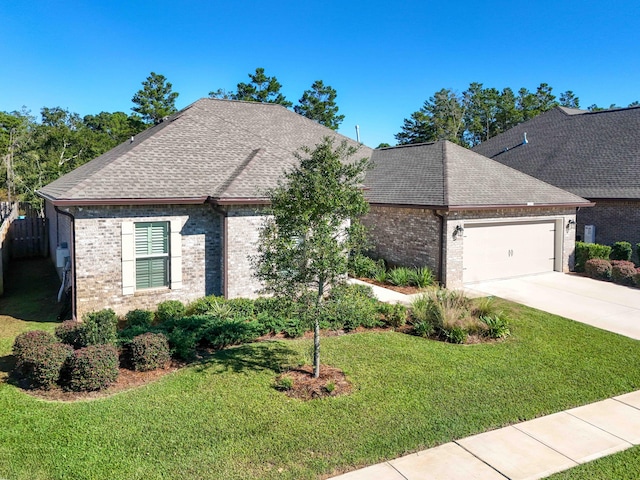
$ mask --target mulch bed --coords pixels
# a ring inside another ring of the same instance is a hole
[[[293,385],[291,389],[284,390],[285,394],[290,397],[302,400],[310,400],[319,398],[332,397],[349,394],[352,390],[352,386],[342,371],[339,369],[325,365],[320,365],[320,374],[318,378],[314,378],[313,373],[313,365],[307,365],[291,370],[277,377],[276,382],[280,381],[282,377],[288,377],[292,379]]]

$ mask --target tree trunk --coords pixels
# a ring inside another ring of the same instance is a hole
[[[318,291],[318,296],[316,302],[316,311],[314,321],[314,378],[319,378],[320,372],[320,326],[319,322],[320,316],[320,311],[322,303],[322,299],[324,294],[324,282],[319,282]]]

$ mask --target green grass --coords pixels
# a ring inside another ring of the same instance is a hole
[[[355,386],[352,395],[308,402],[289,399],[274,388],[275,377],[284,366],[310,362],[312,344],[308,340],[256,343],[218,352],[208,362],[183,369],[152,384],[99,400],[70,403],[48,402],[32,398],[12,385],[0,382],[0,478],[23,479],[127,479],[206,478],[249,479],[253,478],[310,479],[346,471],[492,429],[640,389],[640,344],[633,340],[535,310],[504,302],[499,305],[512,319],[512,337],[501,343],[466,346],[442,343],[392,332],[369,332],[322,339],[322,362],[343,369]],[[13,337],[21,330],[55,324],[12,320],[22,326],[3,329],[0,355],[8,355]]]
[[[627,450],[588,463],[554,475],[548,478],[548,480],[601,480],[605,479],[618,480],[637,480],[640,474],[640,446],[636,446]]]

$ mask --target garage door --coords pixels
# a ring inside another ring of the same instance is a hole
[[[500,224],[467,224],[464,229],[463,278],[464,283],[519,276],[553,271],[555,262],[555,221],[549,222],[535,222]]]

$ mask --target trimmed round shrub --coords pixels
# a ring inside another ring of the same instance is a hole
[[[55,385],[59,380],[62,369],[66,361],[73,352],[73,348],[60,342],[49,332],[34,330],[19,335],[16,339],[13,346],[13,353],[16,358],[16,368],[34,387],[48,389]]]
[[[611,280],[612,270],[612,266],[610,262],[606,260],[597,258],[593,258],[586,261],[584,269],[585,273],[590,277],[596,279],[607,280]]]
[[[631,243],[624,241],[613,243],[610,255],[610,259],[613,260],[630,261],[632,256],[633,251]]]
[[[93,345],[104,345],[106,344],[115,345],[117,338],[117,327],[118,319],[114,311],[110,309],[105,309],[95,312],[89,312],[83,316],[83,325],[81,339],[81,345],[85,347]]]
[[[82,348],[82,330],[84,327],[83,323],[72,320],[66,320],[56,327],[55,332],[56,337],[63,343],[73,346],[75,348]]]
[[[183,303],[177,300],[168,300],[158,304],[156,314],[157,318],[160,323],[167,322],[173,322],[177,321],[182,318],[185,314],[186,309]]]
[[[164,334],[145,333],[134,337],[129,344],[130,361],[133,369],[137,371],[147,371],[165,367],[170,359],[170,352],[168,340]]]
[[[13,345],[12,352],[16,359],[16,369],[24,374],[28,374],[29,369],[37,357],[37,353],[41,348],[58,342],[51,333],[40,330],[32,330],[21,334],[16,337]]]
[[[383,259],[376,260],[361,254],[356,254],[349,257],[348,269],[350,274],[355,277],[374,278],[378,275],[380,271],[387,271]]]
[[[153,322],[155,315],[152,311],[140,309],[137,309],[130,311],[125,315],[126,323],[127,327],[132,327],[136,326],[149,327]]]
[[[611,277],[614,282],[619,284],[626,285],[632,285],[634,276],[637,272],[635,265],[631,262],[619,260],[611,262],[612,264]]]
[[[91,345],[90,346],[76,350],[73,355],[69,360],[68,377],[68,386],[70,390],[77,391],[92,391],[104,389],[116,381],[119,373],[118,368],[119,362],[117,350],[113,345]]]

